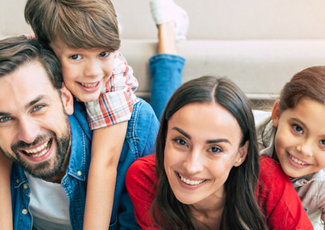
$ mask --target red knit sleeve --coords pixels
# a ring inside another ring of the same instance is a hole
[[[154,223],[151,212],[151,206],[155,197],[155,193],[157,181],[156,179],[154,166],[155,164],[155,155],[149,155],[149,156],[137,159],[130,167],[127,172],[125,181],[127,189],[134,206],[135,214],[137,220],[142,229],[147,230],[158,230],[159,228],[154,226]]]
[[[268,225],[270,229],[279,230],[294,230],[312,230],[313,227],[301,203],[300,199],[293,186],[288,176],[282,171],[280,164],[267,156],[262,156],[260,160],[260,174],[256,192],[257,199],[259,204],[267,218]]]

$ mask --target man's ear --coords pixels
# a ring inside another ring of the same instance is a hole
[[[67,115],[72,115],[74,111],[73,106],[73,97],[70,91],[65,87],[64,83],[62,83],[61,93],[61,97],[63,105],[64,108]]]
[[[235,163],[234,164],[235,167],[237,167],[241,165],[245,160],[247,156],[248,151],[249,141],[245,141],[247,142],[243,145],[245,146],[240,147],[238,151],[238,155]]]
[[[279,106],[279,101],[276,101],[274,104],[272,111],[272,114],[273,126],[277,128],[278,126],[279,116],[280,118],[280,111],[281,113]]]

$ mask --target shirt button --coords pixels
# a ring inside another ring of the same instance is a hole
[[[16,179],[16,180],[17,185],[20,181],[19,179]]]
[[[22,212],[22,214],[26,215],[28,212],[28,210],[27,209],[23,209]]]
[[[307,181],[303,181],[303,184],[307,184]]]
[[[76,173],[80,176],[83,174],[81,173],[83,172],[79,171]]]
[[[23,187],[26,191],[28,189],[28,185],[25,183],[24,182]]]

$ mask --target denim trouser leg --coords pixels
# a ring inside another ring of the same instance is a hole
[[[182,81],[182,71],[184,67],[185,62],[184,58],[180,56],[161,53],[154,56],[150,59],[150,66],[152,78],[152,87],[151,104],[155,112],[158,119],[160,119],[166,105],[171,96],[177,88],[181,85]]]

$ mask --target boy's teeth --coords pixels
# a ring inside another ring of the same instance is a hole
[[[97,83],[90,84],[86,84],[82,83],[80,84],[86,87],[92,87],[96,86]]]
[[[187,184],[192,185],[197,185],[205,181],[206,180],[197,180],[199,181],[194,180],[190,180],[185,178],[180,174],[177,174],[180,176],[181,180],[182,181]]]
[[[301,164],[299,165],[304,165],[306,164],[301,161],[295,158],[291,155],[288,156],[296,163]]]

